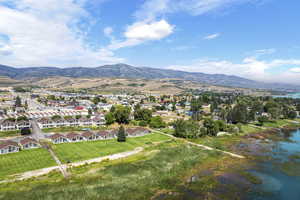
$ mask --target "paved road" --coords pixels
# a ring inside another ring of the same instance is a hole
[[[32,126],[32,134],[31,136],[38,141],[39,141],[43,139],[45,139],[45,135],[39,127],[36,120],[30,120],[30,122]]]

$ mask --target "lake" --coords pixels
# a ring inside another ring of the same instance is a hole
[[[252,174],[260,178],[263,184],[256,185],[255,192],[250,193],[246,199],[263,200],[300,200],[300,131],[298,130],[292,132],[287,136],[286,141],[280,142],[276,142],[272,149],[270,153],[271,159],[257,164],[257,168],[254,170],[249,170]]]
[[[292,98],[296,99],[300,98],[300,93],[289,93],[291,94],[283,95],[273,95],[274,98]]]

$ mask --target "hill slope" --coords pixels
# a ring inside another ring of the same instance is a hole
[[[264,83],[251,80],[243,78],[236,76],[231,76],[220,74],[214,74],[196,73],[172,70],[160,69],[156,68],[140,67],[134,67],[129,65],[123,64],[117,64],[113,65],[106,65],[94,68],[78,67],[67,68],[49,67],[39,67],[17,68],[12,67],[3,65],[0,65],[0,76],[7,76],[14,79],[23,79],[31,77],[39,77],[41,78],[55,76],[61,76],[78,78],[79,77],[107,77],[130,78],[156,79],[169,78],[173,78],[186,80],[209,84],[227,86],[235,87],[254,88],[270,89],[281,90],[293,89],[294,90],[299,90],[299,86],[290,85],[286,84],[276,84]]]

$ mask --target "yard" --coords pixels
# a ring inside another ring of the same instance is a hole
[[[63,163],[79,161],[86,160],[94,158],[108,155],[132,150],[137,147],[144,146],[153,142],[165,141],[170,139],[169,137],[159,134],[152,134],[141,137],[129,138],[128,137],[126,142],[122,143],[118,143],[116,139],[95,141],[87,142],[69,143],[54,145],[51,146],[58,157]]]
[[[0,131],[0,138],[3,137],[11,137],[20,135],[20,131],[18,130],[14,131]]]
[[[25,150],[20,152],[2,155],[0,155],[0,180],[10,175],[38,169],[53,166],[57,164],[55,162],[50,155],[47,150],[39,148],[40,149]]]

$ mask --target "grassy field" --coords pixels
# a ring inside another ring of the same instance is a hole
[[[11,175],[28,171],[53,166],[57,164],[55,162],[50,155],[47,150],[38,148],[40,149],[25,150],[20,152],[2,155],[0,155],[0,180],[3,179],[8,176]]]
[[[150,146],[143,152],[137,155],[124,159],[105,162],[74,168],[70,171],[72,175],[70,179],[64,180],[56,173],[37,179],[8,184],[0,185],[0,199],[12,199],[16,200],[20,199],[24,200],[29,199],[43,199],[52,200],[63,199],[82,200],[80,199],[91,200],[97,199],[106,200],[146,200],[165,192],[178,190],[190,175],[202,169],[202,167],[206,168],[209,163],[213,164],[217,162],[221,162],[224,158],[223,155],[213,152],[204,151],[196,147],[185,145],[179,142],[172,141]],[[215,185],[214,181],[207,181],[199,187],[198,191],[205,190]]]
[[[69,143],[54,145],[52,145],[53,149],[58,157],[63,163],[79,161],[90,159],[97,157],[104,156],[121,152],[126,151],[132,150],[137,147],[144,146],[149,143],[162,141],[171,139],[169,137],[159,134],[152,134],[141,137],[131,138],[127,138],[127,141],[124,143],[120,143],[115,140],[117,139],[95,141],[89,142]]]
[[[278,128],[289,125],[290,124],[291,124],[290,120],[277,120],[273,122],[265,122],[263,126],[269,128]]]
[[[11,137],[20,135],[20,131],[18,130],[14,131],[0,131],[0,138],[3,137]]]

